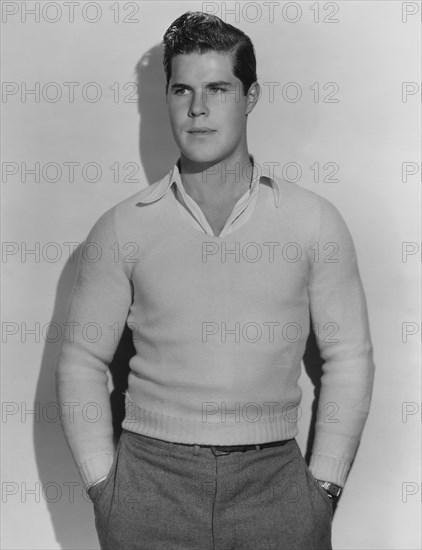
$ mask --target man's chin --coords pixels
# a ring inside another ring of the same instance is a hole
[[[194,163],[200,165],[211,165],[220,162],[222,158],[221,155],[213,154],[214,153],[204,151],[200,152],[185,151],[181,151],[183,157],[189,162]]]

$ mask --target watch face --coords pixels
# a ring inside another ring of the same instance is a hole
[[[321,482],[321,486],[331,495],[335,497],[339,496],[342,490],[342,488],[330,482]]]

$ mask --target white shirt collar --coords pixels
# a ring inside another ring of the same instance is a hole
[[[142,204],[150,203],[159,200],[168,192],[172,185],[176,185],[182,195],[186,193],[183,186],[177,161],[172,169],[161,179],[141,191],[138,197],[138,202]],[[272,186],[274,194],[275,205],[278,209],[281,199],[281,189],[279,183],[272,174],[272,163],[261,163],[254,156],[250,155],[253,166],[250,190],[253,192],[259,183],[268,184]]]

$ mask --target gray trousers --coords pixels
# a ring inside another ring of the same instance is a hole
[[[124,430],[119,442],[113,465],[106,479],[88,491],[94,506],[96,528],[102,550],[331,550],[332,503],[309,471],[296,440],[292,438],[282,446],[221,454],[208,448],[176,444],[148,437]]]

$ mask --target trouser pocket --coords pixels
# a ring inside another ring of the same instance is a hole
[[[309,501],[311,506],[313,522],[313,544],[312,548],[316,548],[319,550],[331,550],[331,534],[334,509],[332,501],[313,475],[310,470],[304,458],[298,445],[296,450],[299,457],[299,461],[303,469],[303,475],[305,476]]]
[[[119,458],[121,453],[122,443],[122,435],[119,440],[112,465],[105,479],[98,484],[90,488],[88,493],[94,505],[95,525],[101,548],[101,550],[106,550],[107,546],[107,531],[109,518],[112,505],[116,477],[119,465]]]

